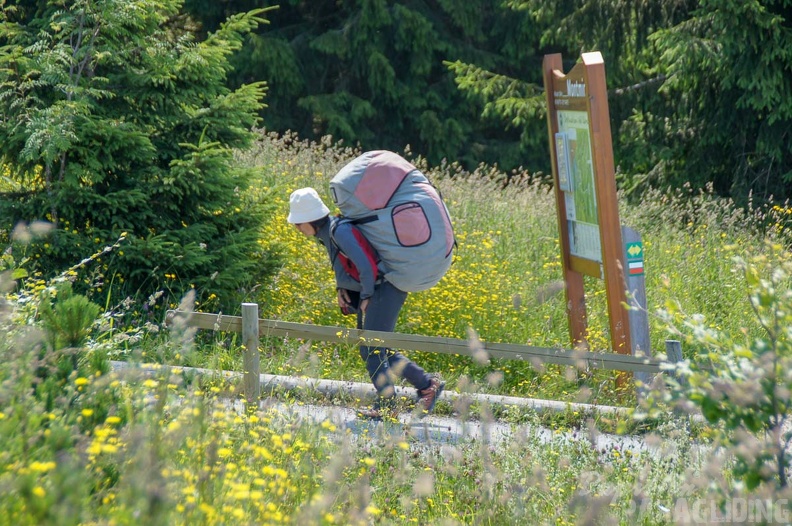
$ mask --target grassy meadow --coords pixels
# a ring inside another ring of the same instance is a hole
[[[409,296],[397,326],[398,332],[468,339],[472,331],[481,340],[564,348],[571,348],[566,314],[554,197],[550,187],[524,174],[513,175],[514,184],[504,185],[505,174],[484,167],[475,173],[466,173],[452,165],[427,173],[440,190],[452,214],[458,243],[455,261],[446,277],[434,289]],[[645,250],[646,284],[653,354],[664,352],[666,338],[674,338],[665,317],[656,315],[658,309],[704,316],[711,327],[730,333],[758,334],[761,329],[753,316],[747,293],[733,267],[732,258],[761,251],[768,215],[778,215],[775,228],[783,230],[782,210],[764,209],[746,212],[705,192],[682,189],[671,193],[653,192],[630,206],[622,199],[621,221],[641,233]],[[329,204],[328,182],[337,171],[355,152],[323,149],[289,141],[263,142],[259,148],[239,159],[261,173],[262,189],[278,203],[263,239],[282,247],[288,258],[272,284],[259,290],[260,316],[313,324],[354,326],[353,317],[345,319],[334,305],[334,282],[323,247],[308,241],[286,222],[290,191],[305,186],[315,187]],[[468,358],[416,352],[408,354],[428,370],[439,372],[454,386],[461,380],[475,383],[478,390],[506,395],[618,405],[633,405],[632,392],[617,392],[612,373],[592,371],[582,374],[552,365],[539,369],[519,362],[503,362],[482,366]],[[315,360],[293,360],[300,348],[279,341],[264,351],[262,370],[278,374],[302,374],[326,378],[367,380],[355,348],[337,348],[321,342],[312,343],[309,353]],[[610,352],[605,291],[602,281],[586,278],[590,349],[599,352]],[[239,370],[240,356],[226,356],[222,366]],[[492,386],[486,379],[495,371],[503,372],[502,382]],[[686,349],[687,356],[693,357],[693,349]]]
[[[711,377],[691,376],[694,395],[688,400],[662,388],[650,397],[651,426],[641,436],[648,448],[594,447],[591,440],[603,423],[590,419],[554,423],[557,439],[544,441],[532,430],[545,421],[538,413],[518,415],[524,432],[502,448],[475,440],[454,445],[426,444],[382,428],[358,438],[329,421],[306,424],[287,412],[246,406],[239,397],[240,386],[219,376],[195,376],[187,367],[242,371],[241,342],[233,335],[163,327],[164,310],[178,306],[161,304],[157,295],[98,310],[91,318],[85,297],[70,292],[68,282],[88,272],[94,261],[87,259],[54,280],[19,279],[12,268],[2,274],[0,315],[0,524],[342,524],[502,525],[523,524],[652,524],[705,523],[734,512],[738,498],[770,523],[787,520],[789,496],[783,459],[777,481],[764,469],[773,458],[754,453],[769,424],[736,425],[706,404]],[[758,340],[787,353],[786,320],[777,313],[790,312],[788,256],[784,249],[790,208],[759,205],[743,210],[702,190],[683,188],[621,200],[621,221],[642,233],[653,353],[662,352],[666,338],[682,339],[685,356],[694,363],[736,353],[743,365],[767,346],[754,346]],[[484,167],[470,174],[451,164],[426,172],[442,192],[454,220],[458,246],[454,266],[436,288],[410,296],[397,326],[399,332],[555,347],[569,347],[554,202],[549,186],[526,175],[514,174],[510,185],[498,170]],[[262,317],[313,324],[353,326],[336,307],[334,283],[323,248],[285,223],[290,192],[311,185],[326,198],[329,179],[358,151],[263,134],[255,148],[237,155],[237,162],[256,171],[261,180],[252,198],[274,205],[260,243],[283,253],[283,268],[251,294]],[[450,390],[636,407],[632,389],[617,391],[612,373],[508,362],[477,363],[469,358],[410,352],[410,356],[428,370],[443,374]],[[261,372],[366,382],[365,370],[354,347],[267,337],[261,341]],[[594,279],[586,281],[591,350],[609,352],[604,287]],[[710,423],[700,424],[670,409],[686,402],[704,407]],[[110,359],[168,364],[174,367],[112,371]],[[198,305],[189,294],[179,307],[217,313],[212,298]],[[773,404],[772,422],[785,421],[788,404]],[[147,323],[128,324],[130,310],[149,312]],[[275,393],[283,402],[303,404],[305,394]],[[438,403],[438,413],[453,414],[453,408]],[[758,480],[748,477],[757,461]],[[746,467],[746,447],[755,463]],[[483,410],[472,417],[492,418]],[[726,408],[723,396],[714,409]]]

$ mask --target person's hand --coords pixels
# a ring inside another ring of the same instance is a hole
[[[351,300],[350,299],[347,290],[339,288],[337,291],[337,300],[339,308],[343,311],[349,306]]]
[[[368,307],[370,301],[368,297],[365,299],[361,300],[360,304],[359,309],[362,313],[365,313]]]

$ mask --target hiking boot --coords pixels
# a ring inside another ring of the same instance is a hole
[[[418,399],[416,404],[420,411],[419,417],[422,417],[431,412],[434,408],[437,400],[441,394],[445,386],[445,382],[441,381],[438,376],[432,376],[430,385],[424,389],[418,390]]]

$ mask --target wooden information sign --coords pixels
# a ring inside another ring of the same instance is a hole
[[[625,255],[619,218],[604,63],[601,52],[582,53],[581,60],[567,73],[563,74],[561,54],[546,55],[543,60],[544,82],[547,104],[547,118],[563,266],[567,298],[567,311],[572,344],[588,348],[586,337],[587,321],[584,285],[584,275],[604,280],[610,321],[611,346],[614,352],[631,355],[630,326],[626,305]]]

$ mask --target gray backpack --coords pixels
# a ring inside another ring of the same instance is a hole
[[[330,190],[333,201],[341,211],[343,220],[348,220],[356,225],[377,252],[385,269],[384,279],[403,291],[414,292],[428,289],[439,282],[451,265],[455,240],[449,213],[438,192],[418,169],[401,156],[389,151],[370,151],[354,159],[340,170],[330,181]]]

